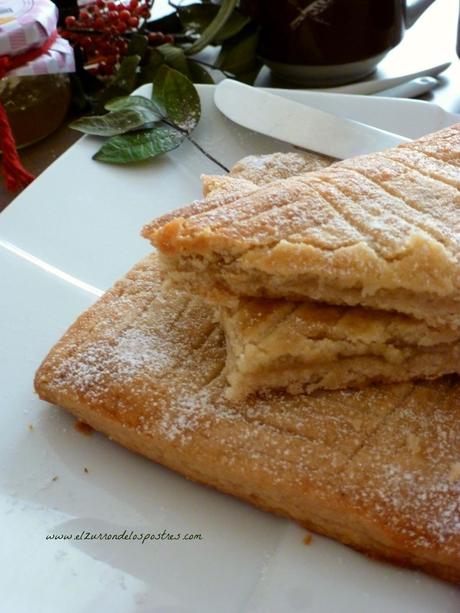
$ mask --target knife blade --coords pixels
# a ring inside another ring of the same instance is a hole
[[[341,159],[374,152],[409,141],[407,138],[358,122],[340,117],[267,92],[234,80],[227,79],[217,84],[214,95],[214,101],[218,109],[231,120],[246,128],[285,142],[320,153]]]

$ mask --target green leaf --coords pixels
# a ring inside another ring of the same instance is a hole
[[[179,17],[187,32],[188,33],[201,36],[209,25],[217,16],[219,8],[216,4],[192,4],[187,6],[179,7],[177,10]],[[210,43],[219,44],[223,41],[235,35],[242,30],[245,25],[249,22],[249,18],[241,14],[238,10],[234,10],[230,15],[228,19],[216,33]]]
[[[214,43],[219,44],[232,37],[238,34],[250,21],[249,17],[244,16],[240,12],[236,10],[232,14],[221,30],[219,30],[218,34],[213,41]]]
[[[190,77],[189,68],[186,57],[184,52],[181,48],[174,46],[170,44],[164,44],[156,48],[162,56],[166,64],[172,68],[183,74],[188,77]]]
[[[146,51],[148,47],[148,41],[147,36],[137,33],[135,33],[130,37],[128,47],[125,55],[137,55],[143,58]]]
[[[163,110],[155,103],[155,101],[142,96],[131,95],[131,96],[118,97],[105,104],[105,108],[109,111],[120,111],[126,109],[133,109],[144,108],[148,110],[157,117],[156,121],[158,121],[164,114]]]
[[[152,88],[151,97],[155,104],[164,110],[165,115],[167,114],[164,105],[164,84],[167,74],[170,69],[166,64],[162,64],[158,69],[155,74],[154,78],[152,82]]]
[[[98,98],[99,107],[101,110],[106,102],[116,97],[130,94],[136,86],[137,69],[141,59],[137,54],[124,57],[117,72],[112,78],[103,90]]]
[[[190,58],[188,61],[189,70],[193,83],[210,84],[214,84],[214,80],[208,71],[200,64]]]
[[[157,114],[146,108],[139,107],[135,109],[125,109],[108,113],[104,115],[84,117],[78,119],[70,124],[71,128],[87,134],[102,136],[112,136],[122,134],[126,132],[138,129],[153,123],[159,120]]]
[[[216,16],[205,29],[198,40],[189,47],[186,51],[187,55],[192,55],[202,50],[217,36],[229,19],[237,5],[238,0],[222,0]]]
[[[117,72],[110,83],[109,87],[115,86],[126,91],[131,92],[135,84],[136,74],[136,70],[140,62],[141,58],[139,55],[130,55],[124,57]]]
[[[149,48],[147,51],[141,66],[141,70],[139,75],[138,84],[139,86],[146,83],[152,83],[155,75],[159,67],[165,62],[164,58],[160,52],[155,48]]]
[[[92,158],[94,159],[106,162],[124,164],[146,160],[167,152],[172,150],[178,147],[184,139],[185,135],[170,127],[166,126],[160,126],[153,129],[111,137]]]
[[[233,74],[238,80],[250,83],[254,81],[262,65],[262,61],[257,57],[257,48],[259,37],[259,32],[251,27],[247,30],[242,32],[234,38],[230,39],[223,44],[216,62],[216,67]]]
[[[187,77],[163,64],[159,69],[153,82],[152,97],[157,103],[165,109],[168,119],[181,129],[189,133],[194,129],[200,119],[201,111],[200,99],[196,89],[193,84]]]

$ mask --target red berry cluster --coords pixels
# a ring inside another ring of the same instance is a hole
[[[163,44],[171,44],[175,41],[172,35],[168,35],[161,32],[149,32],[148,37],[148,41],[151,46],[159,46]]]
[[[137,31],[140,25],[149,18],[151,6],[150,0],[134,0],[115,2],[111,0],[98,0],[93,4],[87,5],[80,10],[78,18],[74,16],[68,16],[65,20],[65,29],[60,33],[75,46],[79,47],[83,52],[85,60],[85,67],[91,73],[98,76],[109,76],[114,72],[119,63],[121,57],[126,53],[128,46],[128,35]],[[172,37],[159,33],[150,33],[148,37],[151,46],[172,42]]]

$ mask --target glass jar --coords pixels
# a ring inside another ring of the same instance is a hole
[[[0,100],[3,126],[5,119],[2,112],[6,113],[17,147],[23,147],[46,137],[62,123],[68,110],[71,96],[69,74],[75,70],[73,51],[68,41],[60,37],[57,29],[58,9],[51,0],[0,0]]]
[[[0,100],[5,108],[16,143],[17,148],[32,144],[48,136],[62,124],[70,105],[71,96],[70,77],[65,73],[24,76],[8,76],[0,80]]]

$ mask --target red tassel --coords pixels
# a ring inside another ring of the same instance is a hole
[[[2,171],[6,187],[10,191],[15,192],[25,187],[34,180],[34,176],[25,170],[21,163],[16,147],[14,138],[5,109],[0,101],[0,148],[2,152]]]
[[[25,170],[21,163],[16,147],[15,141],[6,112],[0,101],[0,148],[2,152],[2,170],[4,179],[6,186],[9,191],[15,192],[25,187],[34,180],[34,176]],[[55,41],[57,37],[57,31],[54,31],[41,47],[30,50],[21,55],[15,56],[0,56],[0,79],[6,76],[9,70],[16,68],[35,59],[48,51]]]

